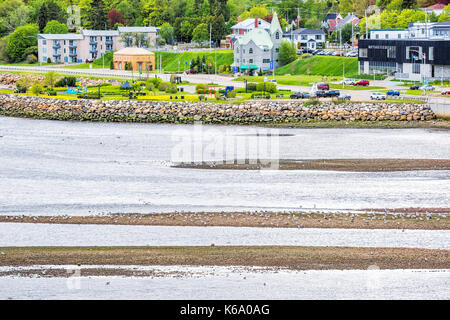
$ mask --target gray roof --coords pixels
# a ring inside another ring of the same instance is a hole
[[[230,28],[233,29],[245,29],[249,28],[254,27],[255,19],[256,18],[249,18],[245,20],[240,22],[239,22]],[[262,19],[258,19],[259,28],[268,29],[270,28],[270,23]]]
[[[323,30],[317,30],[305,28],[300,28],[298,29],[292,31],[288,31],[283,34],[286,36],[290,36],[291,34],[296,35],[296,34],[303,35],[312,34],[312,35],[316,34],[319,35],[323,35],[325,34]]]
[[[83,29],[82,32],[83,35],[88,36],[119,36],[119,32],[116,30],[93,30]]]
[[[156,33],[158,29],[155,27],[149,26],[151,27],[118,27],[118,31],[119,33],[130,32],[150,33]]]
[[[81,40],[84,38],[83,35],[79,34],[70,33],[66,34],[38,34],[38,39],[55,40]]]
[[[443,21],[438,23],[434,23],[432,26],[432,28],[437,27],[450,27],[450,20],[446,20],[448,21]]]

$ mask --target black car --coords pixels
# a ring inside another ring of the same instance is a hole
[[[414,85],[410,87],[410,90],[420,90],[418,89],[422,86],[420,85]]]
[[[330,97],[338,97],[340,95],[340,91],[338,90],[330,90],[327,92],[327,96]]]
[[[320,91],[316,91],[316,96],[319,97],[338,97],[340,95],[340,91],[338,90],[328,90],[330,91],[318,90]]]
[[[309,93],[299,92],[297,92],[290,95],[291,100],[292,99],[298,99],[309,98]]]

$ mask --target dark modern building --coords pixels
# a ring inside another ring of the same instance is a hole
[[[421,81],[425,78],[431,80],[450,79],[450,39],[441,38],[423,39],[361,39],[358,44],[359,48],[359,74],[372,74],[375,72],[381,72],[389,74],[395,74],[396,78],[403,79]]]

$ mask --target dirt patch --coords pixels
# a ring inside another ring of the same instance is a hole
[[[269,168],[273,168],[274,164],[280,170],[325,170],[340,171],[363,172],[380,172],[403,171],[426,170],[450,170],[450,159],[321,159],[319,160],[269,160],[265,161],[237,160],[232,163],[222,162],[183,163],[173,165],[173,167],[178,168],[209,169],[232,170],[259,170]]]
[[[134,225],[186,226],[221,226],[244,227],[272,227],[301,228],[347,228],[370,229],[418,229],[441,230],[450,230],[450,209],[442,209],[439,213],[423,208],[415,211],[411,209],[401,213],[386,211],[382,212],[352,213],[323,213],[319,212],[305,213],[231,212],[178,212],[154,214],[117,214],[97,216],[0,216],[0,222],[39,223],[70,224],[101,224]]]
[[[253,247],[239,246],[212,246],[208,247],[24,247],[16,248],[12,247],[0,248],[0,266],[63,265],[79,265],[82,269],[83,265],[168,265],[219,266],[245,266],[282,267],[301,270],[350,269],[366,269],[370,266],[375,265],[382,269],[438,269],[449,268],[450,256],[450,250],[440,250],[397,248],[361,248],[339,247],[305,247],[283,246],[257,246]],[[92,269],[90,275],[104,275],[105,271],[101,269]]]

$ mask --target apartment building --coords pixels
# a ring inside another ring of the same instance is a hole
[[[38,58],[40,62],[47,62],[49,58],[51,62],[64,63],[72,63],[90,61],[102,57],[105,53],[119,50],[133,45],[132,40],[132,34],[140,33],[143,34],[143,39],[152,47],[156,45],[157,32],[157,28],[153,27],[119,27],[118,30],[90,30],[84,29],[78,34],[71,33],[67,34],[40,34],[37,36],[38,44]]]

